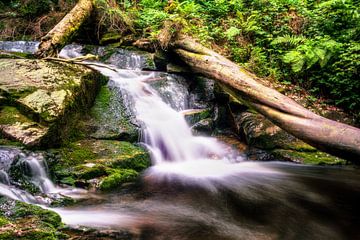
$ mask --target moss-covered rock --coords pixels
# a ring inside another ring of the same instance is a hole
[[[52,150],[52,154],[56,154],[58,157],[56,163],[50,163],[49,166],[50,170],[54,172],[55,177],[60,183],[85,187],[98,187],[98,185],[94,186],[91,183],[99,183],[103,179],[120,171],[128,170],[138,173],[150,166],[150,159],[148,153],[142,148],[134,145],[128,142],[117,141],[113,140],[105,140],[85,139],[69,144],[69,146]],[[115,186],[113,183],[111,186]]]
[[[307,164],[324,165],[324,164],[333,165],[346,164],[346,161],[322,152],[289,134],[272,123],[261,115],[248,111],[246,111],[239,114],[236,119],[240,133],[245,139],[249,146],[265,150],[270,153],[271,159],[289,161]],[[266,160],[270,160],[268,156]]]
[[[42,139],[45,137],[49,130],[49,128],[41,124],[36,122],[24,115],[15,107],[7,106],[3,106],[5,107],[0,107],[0,129],[2,137],[17,141],[25,145],[29,146],[33,146],[40,145]]]
[[[26,240],[41,239],[52,240],[65,239],[68,237],[58,230],[62,225],[60,216],[56,213],[49,210],[46,210],[38,206],[25,203],[9,199],[4,197],[0,197],[0,239],[7,240],[19,239]]]
[[[89,137],[97,139],[121,140],[134,142],[138,140],[139,133],[140,129],[134,124],[135,121],[133,116],[127,110],[124,103],[124,99],[118,89],[110,86],[103,86],[100,91],[95,100],[94,105],[91,109],[88,118],[84,122],[84,132],[86,132]]]
[[[98,88],[106,80],[100,74],[79,65],[52,62],[40,60],[14,59],[0,59],[0,94],[2,99],[0,109],[0,132],[3,137],[20,142],[27,146],[36,146],[57,145],[68,137],[72,124],[78,115],[91,105],[96,95]]]
[[[280,149],[276,149],[272,151],[272,155],[277,159],[302,163],[304,164],[323,165],[342,165],[346,164],[346,161],[342,159],[338,158],[326,153],[318,151],[311,151],[313,152],[306,151],[290,150]]]
[[[137,171],[130,169],[123,169],[121,170],[117,170],[113,173],[108,176],[104,178],[100,184],[100,189],[103,191],[108,191],[113,190],[119,187],[123,184],[128,182],[132,182],[136,180],[138,176],[139,175]]]

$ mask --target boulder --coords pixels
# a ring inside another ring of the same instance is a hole
[[[51,240],[62,239],[66,239],[69,237],[58,229],[62,226],[62,225],[60,216],[56,213],[42,208],[38,206],[25,203],[3,197],[0,196],[0,239],[6,240],[19,239],[46,239]]]
[[[105,86],[102,86],[99,93],[94,102],[93,106],[90,110],[88,115],[83,124],[84,130],[88,137],[98,139],[118,140],[134,142],[138,140],[140,129],[136,120],[132,113],[126,106],[124,98],[119,89],[109,85]]]
[[[83,66],[59,62],[52,62],[41,60],[13,59],[0,59],[0,94],[2,99],[0,109],[0,132],[3,137],[20,142],[26,146],[31,147],[41,147],[58,145],[67,138],[71,131],[71,126],[75,119],[91,105],[97,93],[99,86],[106,80],[101,75]]]
[[[58,182],[67,185],[73,185],[84,188],[92,188],[106,190],[116,190],[123,183],[128,182],[133,182],[139,173],[150,166],[150,158],[148,153],[142,148],[128,142],[109,140],[84,139],[72,143],[65,147],[58,149],[53,149],[51,154],[57,156],[53,162],[49,162],[49,168],[53,173]],[[113,179],[117,179],[115,184]],[[121,181],[117,182],[121,177]]]
[[[345,164],[346,161],[328,154],[320,151],[300,140],[276,126],[260,114],[248,111],[245,111],[235,116],[236,122],[238,124],[239,134],[243,137],[250,148],[248,152],[251,158],[266,160],[281,160],[309,164],[324,165],[322,164],[332,165]]]

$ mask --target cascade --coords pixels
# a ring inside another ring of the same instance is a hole
[[[109,78],[109,86],[118,88],[131,113],[135,116],[142,129],[141,141],[151,154],[153,165],[141,176],[146,186],[139,195],[131,193],[117,193],[105,195],[104,202],[84,203],[68,208],[51,208],[61,215],[63,222],[71,226],[88,226],[96,228],[126,229],[137,234],[149,233],[149,239],[188,239],[309,239],[354,239],[358,234],[357,227],[360,221],[353,213],[359,210],[358,203],[360,199],[359,176],[356,170],[325,167],[314,167],[276,162],[266,163],[246,161],[244,157],[231,151],[229,147],[214,138],[193,135],[182,113],[188,110],[187,93],[181,92],[183,88],[172,85],[165,90],[166,98],[149,83],[161,73],[140,71],[144,59],[135,54],[121,55],[122,49],[106,64],[99,63],[92,67]],[[77,189],[63,189],[56,186],[49,179],[45,160],[40,154],[25,152],[18,148],[0,147],[0,194],[13,199],[45,206],[46,202],[24,191],[17,188],[8,174],[12,166],[19,164],[34,185],[38,186],[44,195],[54,193],[74,193]],[[64,57],[77,57],[83,55],[84,47],[73,44],[64,48],[60,55]],[[95,54],[105,50],[101,47],[96,47]],[[107,69],[110,63],[115,70]],[[327,221],[331,216],[332,222]]]
[[[38,187],[42,194],[47,194],[54,193],[60,190],[56,187],[48,177],[46,162],[42,154],[34,153],[21,150],[22,149],[7,147],[0,147],[0,154],[1,159],[0,166],[0,186],[1,190],[0,193],[14,199],[30,203],[45,203],[39,198],[37,199],[29,193],[16,187],[18,179],[12,179],[8,172],[15,171],[16,173],[16,178],[20,177]]]

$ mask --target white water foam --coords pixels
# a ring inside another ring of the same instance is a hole
[[[216,138],[194,136],[181,111],[177,111],[173,109],[163,101],[156,91],[147,84],[148,80],[154,77],[154,73],[146,72],[109,69],[105,64],[104,67],[95,66],[94,68],[106,76],[128,96],[133,103],[136,118],[142,123],[142,140],[145,146],[149,149],[154,166],[146,172],[152,175],[158,174],[158,177],[168,176],[172,174],[179,175],[189,178],[207,178],[211,179],[215,178],[220,179],[224,177],[251,171],[265,173],[269,174],[278,172],[262,167],[258,164],[254,163],[239,163],[244,160],[238,156],[234,159],[229,152],[229,148],[215,139]],[[178,93],[172,92],[173,96]]]

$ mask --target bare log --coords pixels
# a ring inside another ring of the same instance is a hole
[[[73,36],[77,31],[82,24],[87,20],[91,13],[93,8],[92,0],[79,0],[78,2],[72,10],[46,35],[42,38],[38,49],[35,54],[40,57],[56,56],[58,50],[62,48],[65,44],[69,42]]]
[[[219,81],[223,86],[234,93],[244,104],[260,113],[284,130],[297,137],[307,143],[321,150],[342,158],[350,160],[354,162],[360,163],[360,129],[341,123],[324,118],[306,109],[291,99],[272,89],[261,84],[257,77],[231,61],[187,37],[182,37],[175,41],[172,47],[174,52],[187,64],[196,72]]]

